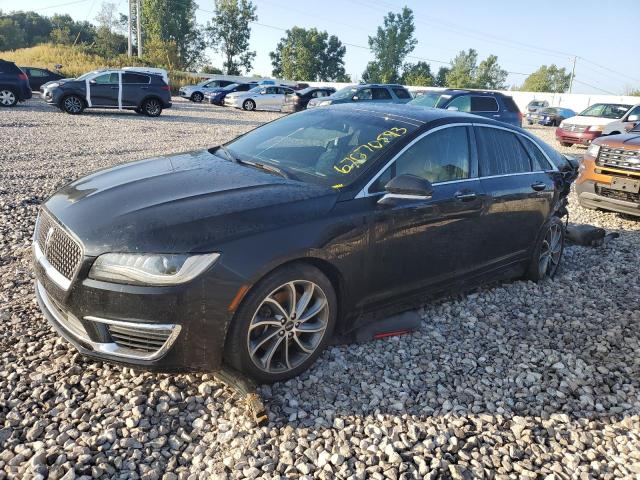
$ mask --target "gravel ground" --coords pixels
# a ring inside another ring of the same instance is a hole
[[[208,375],[155,375],[83,359],[49,327],[39,311],[33,293],[29,245],[37,207],[57,186],[96,169],[161,153],[192,150],[227,140],[279,114],[235,111],[176,100],[175,107],[156,120],[129,113],[90,112],[75,118],[53,110],[37,100],[0,112],[0,348],[0,478],[87,478],[199,479],[222,478],[495,478],[640,478],[640,277],[640,222],[609,213],[583,210],[572,201],[571,214],[573,222],[591,223],[620,233],[620,238],[600,248],[568,247],[557,280],[540,284],[518,281],[425,305],[421,329],[411,335],[363,344],[330,347],[308,373],[288,382],[260,389],[269,411],[269,425],[257,429],[246,414],[245,406]],[[552,128],[539,128],[533,131],[555,145]]]

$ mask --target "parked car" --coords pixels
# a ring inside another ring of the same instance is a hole
[[[602,135],[603,131],[608,124],[616,121],[622,119],[625,115],[632,107],[631,105],[621,104],[598,103],[590,106],[576,116],[561,122],[556,131],[556,138],[562,146],[571,146],[574,144],[589,145],[594,139]]]
[[[547,126],[557,126],[565,119],[575,116],[577,114],[573,110],[559,107],[546,107],[534,113],[526,113],[527,124],[531,125],[535,123]]]
[[[409,104],[418,106],[444,109],[471,113],[520,127],[522,123],[522,115],[518,107],[511,97],[498,92],[486,91],[475,91],[455,89],[442,90],[442,91],[426,93],[412,100]]]
[[[297,91],[295,91],[286,95],[284,104],[281,111],[288,112],[295,112],[303,110],[307,108],[307,104],[313,99],[328,97],[336,92],[336,89],[332,87],[310,87]]]
[[[307,103],[307,108],[355,102],[378,103],[407,103],[413,98],[407,89],[401,85],[391,84],[360,84],[346,87],[325,98],[318,98],[312,99]]]
[[[526,109],[526,113],[536,113],[545,108],[549,107],[549,102],[545,100],[531,100],[527,105]]]
[[[598,137],[593,140],[582,160],[580,170],[580,174],[576,182],[576,190],[579,204],[584,207],[592,209],[601,209],[634,215],[640,217],[640,125],[636,125],[629,133]]]
[[[399,105],[356,103],[308,110],[270,122],[225,144],[205,150],[149,159],[109,168],[70,183],[44,202],[37,220],[33,246],[37,298],[47,319],[85,356],[157,371],[216,371],[224,362],[260,382],[282,381],[308,369],[335,335],[347,339],[356,332],[387,336],[399,326],[389,324],[389,316],[410,309],[432,294],[471,288],[484,282],[521,276],[537,281],[554,275],[562,257],[567,196],[575,170],[567,160],[534,136],[518,128],[464,113]]]
[[[179,96],[198,103],[203,101],[205,93],[217,91],[235,82],[228,80],[211,80],[207,79],[195,85],[184,86],[179,89]]]
[[[602,135],[615,135],[628,132],[640,123],[640,103],[629,110],[618,120],[609,123],[603,128]]]
[[[255,82],[251,83],[235,83],[211,92],[207,92],[205,95],[205,101],[209,103],[221,106],[224,106],[224,100],[226,96],[231,93],[238,92],[244,92],[256,87],[258,83]]]
[[[44,93],[45,101],[70,114],[81,114],[85,108],[101,108],[134,110],[136,113],[154,117],[160,115],[163,109],[172,107],[170,88],[159,75],[119,70],[101,70],[90,72],[70,81],[59,81],[56,86],[49,86]]]
[[[243,109],[248,111],[257,110],[270,110],[281,111],[285,99],[285,95],[294,92],[291,88],[282,86],[264,85],[259,85],[245,92],[236,92],[227,94],[224,100],[224,105]]]
[[[0,107],[13,107],[19,102],[25,101],[31,98],[32,94],[28,76],[18,67],[14,63],[0,59]]]
[[[29,83],[32,91],[38,91],[42,85],[48,82],[59,80],[65,77],[57,72],[53,72],[47,69],[31,67],[20,67],[23,72],[25,72],[29,80]]]

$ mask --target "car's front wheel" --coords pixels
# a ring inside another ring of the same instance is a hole
[[[243,109],[247,111],[251,111],[255,110],[256,106],[255,102],[252,100],[248,99],[243,102]]]
[[[528,270],[527,276],[530,280],[539,281],[548,278],[553,278],[557,272],[562,256],[564,247],[565,231],[565,226],[560,218],[554,216],[544,226],[540,237],[534,249]]]
[[[194,102],[199,103],[203,101],[204,95],[200,92],[194,92],[191,96],[191,100]]]
[[[162,111],[162,104],[158,99],[154,98],[149,98],[142,103],[141,108],[144,114],[145,115],[151,117],[156,117],[160,115]]]
[[[62,101],[62,110],[70,114],[74,115],[82,113],[85,107],[83,100],[79,97],[75,95],[70,95],[65,97]]]
[[[18,100],[16,94],[12,90],[6,89],[0,89],[0,106],[5,107],[12,107],[16,105]]]
[[[302,264],[293,264],[276,270],[256,284],[243,300],[228,331],[225,347],[225,362],[261,383],[271,383],[292,378],[305,370],[316,360],[331,338],[337,317],[337,298],[332,284],[322,272],[313,266]]]

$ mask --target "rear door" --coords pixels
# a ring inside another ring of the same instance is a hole
[[[489,201],[486,212],[485,227],[486,248],[481,252],[484,257],[483,261],[488,268],[528,258],[532,246],[542,226],[551,212],[555,186],[550,175],[545,172],[553,169],[541,150],[527,137],[509,129],[491,125],[476,124],[474,128],[478,148],[480,181]]]
[[[119,93],[120,85],[118,72],[108,72],[99,75],[90,80],[89,83],[91,106],[96,107],[117,107],[119,104]]]
[[[144,74],[127,72],[122,74],[122,107],[138,107],[144,98],[149,92],[151,80],[149,76]]]

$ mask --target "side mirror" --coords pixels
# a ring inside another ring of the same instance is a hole
[[[403,174],[394,178],[385,185],[385,195],[377,203],[381,205],[395,205],[398,201],[425,200],[433,196],[433,186],[428,180],[411,174]]]
[[[261,94],[263,95],[267,93],[267,90],[265,89],[261,89],[260,91],[260,95]]]
[[[627,121],[631,122],[635,122],[640,120],[640,115],[633,114],[635,115],[630,115],[627,117]]]
[[[356,95],[355,94],[352,98],[353,101],[358,101],[359,99],[360,98]]]
[[[93,85],[97,84],[96,80],[93,79],[88,82]]]
[[[459,108],[455,106],[451,106],[447,108],[447,110],[452,111],[459,111]]]

